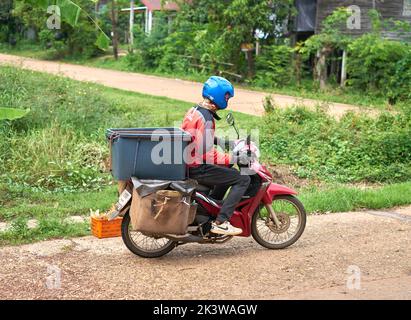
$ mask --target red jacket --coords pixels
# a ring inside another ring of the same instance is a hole
[[[189,110],[186,114],[182,124],[182,129],[190,133],[193,138],[192,142],[189,145],[189,150],[188,154],[190,158],[185,160],[189,167],[196,167],[203,163],[230,166],[230,155],[219,152],[214,148],[215,134],[215,118],[219,119],[215,113],[207,109],[200,106],[195,106]]]

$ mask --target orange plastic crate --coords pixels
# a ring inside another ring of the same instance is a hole
[[[110,221],[103,219],[97,219],[93,217],[91,217],[91,226],[92,234],[96,237],[101,239],[102,238],[118,237],[121,236],[121,231],[122,217],[119,217]]]

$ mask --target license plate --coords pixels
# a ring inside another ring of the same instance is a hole
[[[127,204],[131,198],[132,197],[131,193],[126,190],[124,190],[121,194],[119,198],[119,199],[115,205],[115,210],[109,214],[108,220],[112,220],[116,218],[120,213],[121,211]]]
[[[115,206],[118,211],[122,210],[132,197],[131,193],[126,190],[124,190],[121,194],[118,201]]]

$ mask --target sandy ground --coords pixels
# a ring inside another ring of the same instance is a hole
[[[76,80],[93,82],[116,88],[157,96],[161,96],[194,103],[198,103],[201,97],[202,84],[194,82],[133,73],[124,72],[83,66],[58,62],[44,61],[4,54],[0,54],[0,64],[7,64],[17,66],[27,69],[65,76]],[[263,104],[264,98],[270,93],[253,91],[241,89],[237,89],[234,97],[229,104],[232,110],[254,115],[261,115],[264,113]],[[297,104],[302,105],[312,108],[322,102],[309,99],[305,99],[284,95],[274,94],[273,97],[277,106],[284,108]],[[341,117],[346,111],[359,111],[359,107],[345,104],[335,103],[327,104],[329,112],[337,118]],[[361,110],[372,114],[376,112],[362,108]]]
[[[119,238],[101,240],[91,237],[47,241],[16,247],[4,247],[0,249],[0,299],[153,299],[411,299],[411,206],[388,212],[370,211],[309,216],[305,233],[297,243],[285,250],[273,251],[262,248],[251,238],[238,238],[221,245],[209,245],[189,244],[177,248],[162,258],[151,260],[139,258],[128,251]]]

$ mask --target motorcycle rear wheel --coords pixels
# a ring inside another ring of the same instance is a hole
[[[272,218],[270,218],[268,213],[262,210],[266,210],[263,204],[259,207],[253,216],[251,224],[251,233],[256,242],[262,246],[269,249],[283,249],[295,243],[301,236],[304,231],[306,224],[306,212],[303,205],[296,197],[289,195],[283,195],[275,197],[272,204],[274,211],[281,222],[281,226],[276,226]],[[291,223],[292,212],[294,210],[294,215],[298,220],[295,230],[289,237],[289,230],[291,226],[295,226]],[[289,205],[289,207],[282,210],[274,208],[274,207],[281,202]]]
[[[133,253],[141,257],[146,258],[157,258],[167,254],[176,247],[177,243],[169,239],[165,238],[157,238],[148,236],[138,231],[133,231],[132,229],[130,216],[128,210],[124,216],[122,221],[121,230],[122,238],[124,243],[129,250]]]

